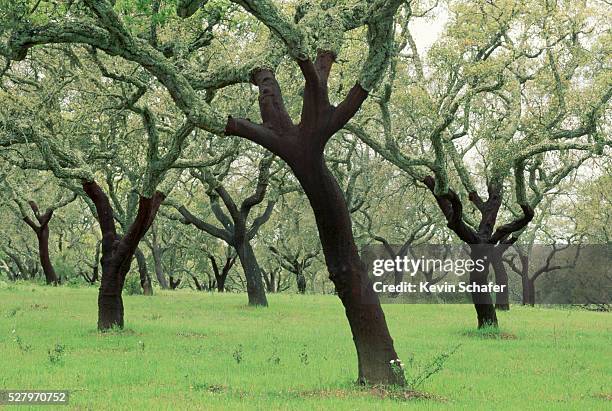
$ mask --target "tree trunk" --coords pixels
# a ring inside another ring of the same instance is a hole
[[[55,287],[58,283],[58,279],[50,259],[49,248],[49,229],[47,223],[41,227],[36,232],[38,241],[40,262],[44,273],[47,285],[53,284]]]
[[[477,315],[478,328],[488,327],[497,327],[498,325],[495,308],[491,296],[489,292],[472,292],[471,294]],[[483,286],[488,284],[489,267],[489,263],[491,259],[490,254],[486,251],[487,245],[471,245],[471,257],[473,261],[484,260],[484,269],[480,271],[476,269],[470,271],[469,283]]]
[[[122,292],[125,276],[126,275],[119,272],[119,267],[103,255],[102,258],[102,271],[101,284],[99,289],[98,302],[98,329],[102,331],[111,329],[114,327],[123,328],[124,324],[124,310],[122,296]]]
[[[225,292],[225,282],[227,275],[228,274],[222,274],[217,277],[216,278],[216,285],[217,291],[221,293]]]
[[[162,289],[169,289],[169,285],[163,271],[162,258],[160,250],[157,244],[153,244],[151,248],[151,253],[153,258],[154,264],[154,269],[158,283]]]
[[[298,292],[301,294],[305,294],[306,292],[307,285],[305,277],[300,269],[296,274],[296,280]]]
[[[496,285],[503,285],[505,286],[503,291],[496,292],[495,304],[495,308],[498,310],[506,311],[510,310],[509,299],[508,278],[508,274],[505,266],[502,259],[503,252],[493,252],[491,263],[493,267],[495,275],[495,281]]]
[[[136,249],[135,255],[137,260],[140,278],[140,283],[143,290],[143,294],[147,296],[153,296],[153,290],[150,276],[147,268],[146,259],[144,255],[140,249]]]
[[[118,235],[116,230],[112,207],[109,198],[95,181],[83,181],[82,185],[85,192],[95,205],[99,224],[102,235],[101,259],[102,275],[98,299],[98,329],[102,331],[109,329],[115,326],[122,328],[124,324],[124,312],[121,294],[124,286],[125,277],[129,271],[131,263],[139,243],[151,225],[161,204],[165,197],[163,193],[157,192],[150,198],[140,197],[137,215],[123,236]]]
[[[246,241],[236,246],[236,250],[247,281],[247,290],[249,305],[256,306],[262,306],[267,307],[268,305],[261,271],[253,250],[250,244]]]
[[[535,281],[529,277],[526,272],[522,277],[522,301],[523,305],[528,305],[535,306]]]
[[[373,290],[372,283],[367,274],[367,270],[359,255],[353,236],[350,214],[342,192],[335,179],[325,164],[322,157],[308,160],[304,156],[302,161],[292,162],[294,171],[306,193],[313,209],[330,278],[343,305],[351,330],[358,357],[358,384],[390,384],[405,385],[405,379],[403,373],[400,369],[392,367],[390,361],[398,359],[377,294]]]

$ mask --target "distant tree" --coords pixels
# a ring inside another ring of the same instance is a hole
[[[275,200],[269,200],[264,210],[251,221],[249,217],[252,209],[264,201],[268,188],[273,157],[267,154],[259,163],[255,191],[238,205],[223,183],[229,169],[224,170],[216,176],[211,171],[203,169],[192,170],[191,174],[206,188],[206,193],[209,198],[211,210],[219,225],[213,225],[196,216],[188,209],[186,204],[182,204],[175,200],[170,199],[166,202],[175,208],[182,215],[179,219],[183,224],[191,225],[223,241],[235,249],[246,277],[249,305],[266,306],[268,305],[260,267],[250,241],[256,236],[260,228],[269,218],[274,208]],[[223,202],[227,213],[220,207],[219,200]]]

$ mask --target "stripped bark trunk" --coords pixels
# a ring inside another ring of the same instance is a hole
[[[242,242],[244,243],[236,245],[236,250],[247,281],[247,287],[248,301],[249,305],[267,307],[268,303],[263,282],[263,276],[251,245],[247,242]]]
[[[122,292],[126,276],[129,271],[131,263],[139,243],[151,225],[159,207],[165,196],[158,191],[150,198],[140,197],[137,215],[123,236],[117,233],[111,204],[108,197],[95,181],[83,181],[82,185],[85,192],[95,205],[99,224],[102,234],[101,261],[102,271],[98,299],[98,329],[103,331],[116,327],[122,328],[124,324],[124,310],[122,298]]]
[[[325,163],[323,154],[328,140],[353,117],[369,93],[357,83],[338,106],[332,106],[329,101],[327,82],[335,57],[334,52],[320,51],[315,62],[308,60],[298,62],[305,80],[301,120],[299,124],[295,125],[286,110],[278,83],[270,70],[263,69],[253,73],[252,80],[259,88],[259,104],[263,125],[255,124],[246,119],[228,119],[226,134],[240,136],[254,141],[280,156],[290,166],[305,192],[313,210],[330,278],[343,305],[350,326],[358,357],[358,383],[405,385],[404,373],[391,366],[391,360],[396,360],[397,356],[378,297],[374,291],[365,266],[360,257],[354,239],[350,214],[344,195]]]

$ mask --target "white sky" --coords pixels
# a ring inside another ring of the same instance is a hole
[[[440,36],[448,19],[448,14],[447,9],[441,5],[431,12],[431,15],[426,18],[413,18],[409,23],[409,29],[417,45],[418,50],[420,55],[424,57],[429,49]]]

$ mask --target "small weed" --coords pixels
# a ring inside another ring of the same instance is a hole
[[[14,336],[14,340],[22,352],[27,352],[31,351],[31,347],[32,348],[30,344],[25,343],[21,337],[15,334],[16,330],[12,329],[12,333]]]
[[[301,352],[299,356],[300,358],[301,363],[304,365],[308,365],[310,361],[309,360],[309,356],[308,354],[306,345],[304,345]]]
[[[281,360],[278,354],[276,347],[275,347],[272,353],[268,359],[268,362],[275,365],[279,365],[281,361]]]
[[[459,344],[447,351],[443,352],[435,357],[430,363],[418,370],[414,377],[408,379],[407,382],[408,387],[412,390],[414,390],[423,384],[426,380],[430,378],[443,369],[445,363],[459,348],[462,344]],[[412,361],[411,364],[415,364]]]
[[[189,387],[192,389],[196,391],[207,391],[214,394],[221,393],[227,391],[228,387],[223,385],[214,384],[200,383],[194,383]]]
[[[237,346],[232,355],[237,364],[240,364],[243,360],[243,347],[241,344]]]
[[[50,363],[50,364],[55,365],[59,364],[62,362],[64,354],[65,354],[65,346],[61,344],[57,343],[54,348],[46,350],[48,351],[48,359]]]
[[[15,317],[18,312],[20,309],[19,307],[15,307],[10,309],[9,309],[6,314],[6,317],[9,318]]]

